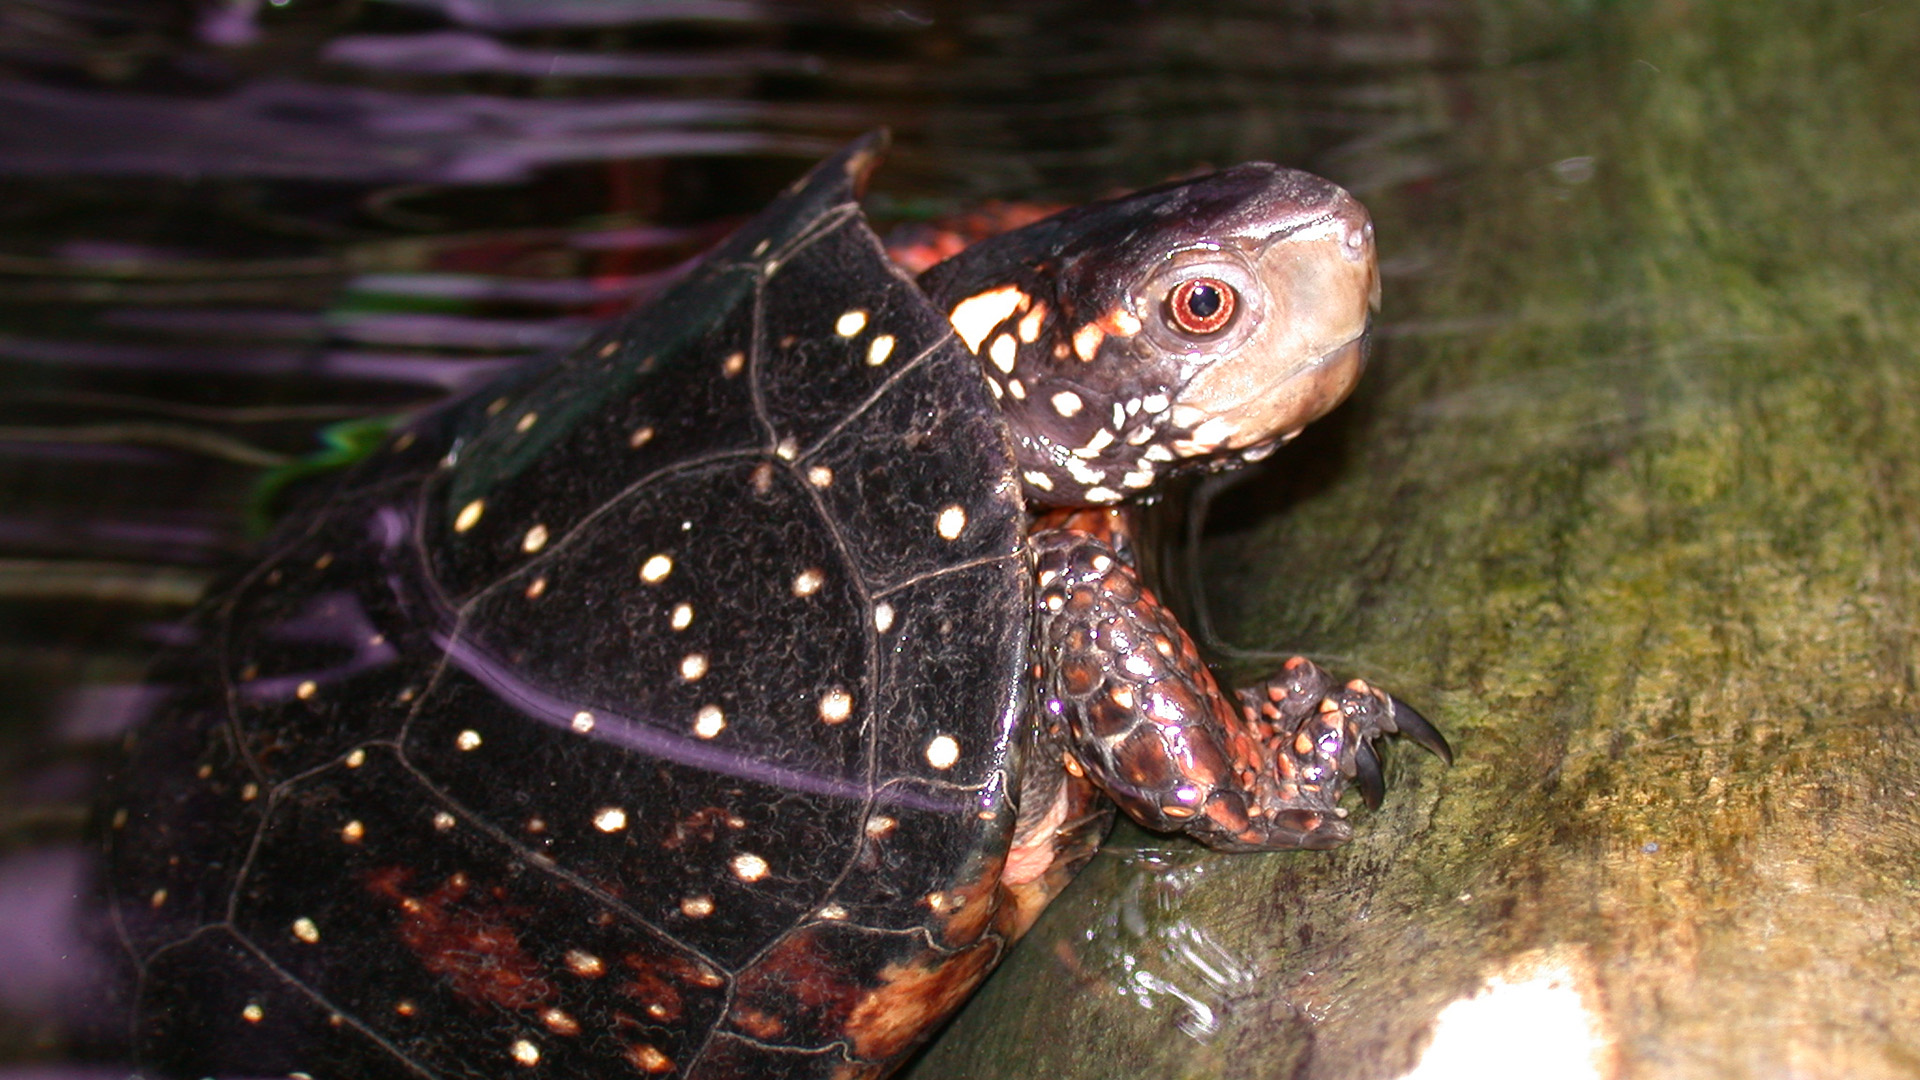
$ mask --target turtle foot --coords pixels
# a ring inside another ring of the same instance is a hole
[[[1451,764],[1453,751],[1442,734],[1424,717],[1401,700],[1357,678],[1342,685],[1317,664],[1296,655],[1271,679],[1238,692],[1244,718],[1252,734],[1272,749],[1275,772],[1263,778],[1256,801],[1269,808],[1269,814],[1301,810],[1330,812],[1349,781],[1373,809],[1380,805],[1387,790],[1376,741],[1389,734],[1399,734]]]

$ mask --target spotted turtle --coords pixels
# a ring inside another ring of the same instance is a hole
[[[1342,189],[1310,175],[1259,163],[1069,211],[977,244],[914,280],[890,264],[855,202],[882,143],[872,135],[812,171],[656,300],[565,356],[533,364],[406,427],[328,495],[281,526],[263,562],[216,592],[191,623],[195,640],[157,668],[169,703],[136,731],[102,815],[110,922],[125,964],[124,1027],[144,1074],[186,1077],[880,1077],[958,1006],[1099,844],[1115,803],[1143,824],[1230,851],[1331,847],[1351,835],[1338,797],[1350,782],[1376,803],[1383,788],[1371,740],[1399,730],[1446,757],[1442,736],[1390,695],[1296,659],[1265,683],[1228,696],[1137,572],[1125,505],[1165,475],[1258,459],[1337,403],[1359,375],[1378,282],[1369,217]]]

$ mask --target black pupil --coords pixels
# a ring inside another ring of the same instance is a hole
[[[1189,289],[1187,295],[1187,307],[1193,318],[1204,321],[1211,318],[1219,311],[1222,304],[1221,291],[1212,285],[1201,283]]]

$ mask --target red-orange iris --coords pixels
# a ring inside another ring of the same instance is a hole
[[[1196,277],[1181,282],[1168,295],[1169,316],[1174,326],[1187,334],[1208,335],[1218,332],[1229,323],[1236,307],[1236,292],[1230,285],[1216,278]]]

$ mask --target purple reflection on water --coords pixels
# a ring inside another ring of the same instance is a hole
[[[156,346],[0,336],[0,359],[84,368],[149,370],[159,372],[271,376],[305,374],[433,386],[457,391],[512,367],[538,352],[530,350],[516,357],[476,359],[444,359],[413,353],[391,353],[372,350],[306,350],[294,348],[225,348],[209,346]]]
[[[236,176],[367,182],[507,183],[526,180],[548,165],[662,156],[772,154],[817,158],[834,149],[835,139],[773,133],[784,127],[831,126],[854,131],[870,121],[863,110],[732,101],[671,99],[529,100],[474,94],[412,94],[358,87],[280,81],[251,83],[221,97],[173,97],[10,82],[0,84],[0,174],[51,176],[93,175]]]
[[[597,26],[629,26],[657,22],[685,21],[767,23],[778,21],[783,13],[779,5],[757,0],[650,0],[644,4],[626,0],[542,0],[536,4],[520,0],[389,0],[396,4],[434,11],[450,21],[464,25],[501,30]]]
[[[74,742],[106,744],[115,740],[154,712],[165,700],[168,693],[166,688],[149,684],[99,684],[82,686],[65,695],[57,709],[52,729],[60,739]]]
[[[864,802],[874,793],[866,782],[794,769],[734,751],[645,722],[567,700],[529,682],[521,674],[472,643],[437,631],[432,638],[454,665],[478,680],[527,718],[592,739],[706,771],[750,780],[780,789]],[[940,795],[894,785],[879,791],[881,800],[891,805],[938,812],[956,812],[970,805],[978,796],[958,791]],[[584,711],[590,711],[594,722],[590,732],[577,733],[573,719]]]
[[[72,517],[21,518],[0,516],[0,543],[17,550],[35,548],[58,551],[67,556],[105,556],[116,551],[131,552],[143,557],[206,562],[224,553],[230,533],[203,524],[149,520],[124,520]],[[131,463],[147,458],[92,453],[110,447],[81,443],[43,444],[50,454],[64,460],[81,460],[98,457]],[[0,454],[14,446],[26,444],[0,443]],[[163,460],[172,455],[154,454],[150,457]]]
[[[388,296],[425,297],[466,301],[510,301],[572,306],[627,299],[648,290],[662,275],[654,274],[603,277],[590,279],[507,279],[474,274],[366,274],[355,278],[348,284],[348,292]]]
[[[615,55],[518,48],[481,34],[453,30],[403,35],[365,34],[344,36],[328,43],[321,55],[325,61],[365,68],[423,74],[503,73],[532,77],[652,78],[657,79],[752,75],[770,73],[812,73],[821,65],[813,58],[770,52],[734,52],[695,56],[665,54]],[[542,6],[549,11],[562,5],[550,3]]]
[[[102,976],[90,942],[81,931],[82,899],[90,889],[90,855],[78,847],[45,847],[16,852],[0,860],[0,936],[0,1010],[47,1019],[65,1019],[78,1011],[90,987],[97,986]]]

